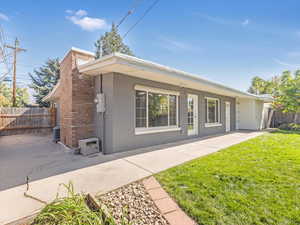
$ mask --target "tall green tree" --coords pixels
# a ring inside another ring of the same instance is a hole
[[[0,107],[12,107],[12,88],[10,88],[7,84],[3,83],[1,83],[0,86]],[[16,107],[23,107],[29,104],[29,95],[28,90],[27,88],[23,88],[17,87],[16,90]]]
[[[296,124],[298,117],[298,113],[300,113],[300,71],[298,70],[293,74],[289,71],[284,71],[282,75],[278,87],[279,87],[277,92],[275,93],[274,98],[275,99],[273,104],[274,108],[286,113],[295,113],[294,121]]]
[[[12,106],[12,102],[11,95],[12,97],[11,90],[5,83],[1,83],[0,86],[0,107],[7,107]]]
[[[251,86],[249,87],[248,92],[254,94],[258,95],[269,94],[273,96],[278,91],[279,87],[280,84],[283,78],[286,77],[290,76],[290,71],[285,71],[279,76],[275,76],[268,80],[263,79],[257,76],[253,77],[251,82]],[[300,75],[300,70],[299,73]]]
[[[60,77],[60,73],[59,60],[58,58],[54,59],[48,59],[44,65],[39,68],[34,70],[33,73],[29,73],[29,75],[31,79],[31,83],[30,87],[35,90],[35,94],[33,95],[35,99],[37,104],[41,107],[49,107],[49,103],[47,102],[43,102],[42,100],[53,88],[57,83]]]
[[[98,39],[95,44],[96,50],[96,58],[100,58],[102,56],[108,55],[115,52],[119,52],[125,54],[133,56],[134,55],[133,53],[128,46],[124,44],[122,38],[118,32],[118,31],[117,27],[113,24],[112,23],[111,31],[107,32]]]
[[[271,86],[270,82],[261,78],[257,76],[253,77],[253,78],[251,82],[251,86],[249,87],[248,92],[254,94],[258,95],[265,94],[269,94],[267,93],[271,90],[268,90],[272,87]]]

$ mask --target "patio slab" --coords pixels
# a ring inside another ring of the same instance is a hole
[[[133,156],[126,156],[126,154],[118,154],[111,156],[106,156],[112,161],[101,163],[97,160],[99,164],[78,169],[68,172],[31,182],[28,194],[43,201],[50,202],[55,198],[59,184],[63,183],[67,184],[69,181],[73,181],[76,192],[88,192],[94,194],[103,193],[117,188],[132,182],[149,176],[155,173],[169,168],[204,155],[212,153],[229,146],[263,134],[263,132],[237,132],[219,136],[202,139],[194,139],[161,146],[159,151],[156,146],[151,148],[147,148],[147,152],[138,154],[140,152],[145,152],[145,149],[139,150],[133,150],[137,155]],[[35,213],[44,206],[41,202],[25,197],[26,185],[21,185],[0,192],[1,203],[4,207],[0,211],[0,224],[5,224],[17,220]],[[112,160],[117,155],[118,159]]]
[[[199,157],[207,155],[241,142],[253,138],[262,134],[262,132],[233,132],[225,135],[207,138],[201,138],[193,139],[188,141],[184,141],[184,145],[179,143],[174,146],[170,146],[166,145],[166,147],[160,150],[132,156],[124,158],[124,159],[149,172],[153,173],[157,173],[167,169]]]

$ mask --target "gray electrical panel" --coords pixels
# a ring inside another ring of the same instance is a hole
[[[95,101],[96,105],[97,103],[96,107],[97,111],[98,112],[102,113],[105,112],[105,97],[104,93],[101,93],[97,94]]]

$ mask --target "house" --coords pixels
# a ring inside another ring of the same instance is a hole
[[[68,146],[73,147],[78,146],[78,140],[97,136],[102,142],[104,153],[111,153],[160,144],[196,137],[200,137],[233,131],[238,129],[259,130],[263,128],[263,106],[265,102],[271,102],[270,98],[253,95],[204,79],[199,76],[191,74],[155,63],[119,53],[115,53],[95,60],[93,53],[74,48],[72,48],[61,61],[61,78],[53,90],[44,100],[56,103],[59,114],[59,122],[61,129],[61,141]]]

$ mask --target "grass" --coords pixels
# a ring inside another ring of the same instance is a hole
[[[62,184],[67,190],[68,196],[63,198],[58,198],[58,194],[55,200],[51,203],[46,205],[42,210],[36,217],[31,225],[131,225],[124,219],[121,223],[117,223],[113,217],[103,208],[93,211],[87,206],[84,194],[78,194],[74,192],[74,188],[72,183],[67,184],[69,185]]]
[[[300,224],[300,133],[280,131],[261,136],[242,143],[205,157],[197,159],[177,167],[172,168],[156,175],[156,177],[166,190],[177,202],[183,210],[193,218],[198,224],[239,225],[258,225],[262,224],[285,225],[287,224],[294,225]]]

